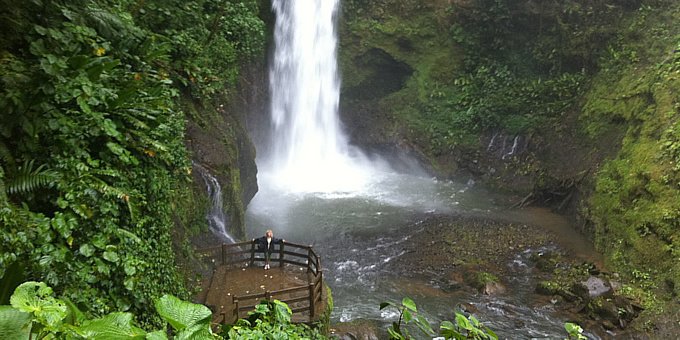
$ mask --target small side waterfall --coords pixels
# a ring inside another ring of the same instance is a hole
[[[272,155],[262,164],[257,164],[264,174],[269,174],[272,184],[288,192],[321,192],[354,191],[362,188],[369,177],[367,173],[371,167],[359,150],[351,147],[342,129],[338,114],[340,83],[337,68],[337,41],[335,23],[339,0],[293,1],[287,0],[274,0],[272,6],[276,14],[274,59],[270,68],[271,116],[273,127]]]
[[[217,179],[211,175],[209,171],[201,165],[194,163],[193,166],[199,173],[205,184],[208,195],[211,201],[211,205],[206,215],[210,230],[216,236],[223,242],[232,243],[236,243],[233,237],[226,231],[227,217],[223,210],[223,204],[221,187]]]

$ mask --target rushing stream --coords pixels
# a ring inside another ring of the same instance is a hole
[[[504,338],[543,338],[558,339],[564,337],[563,320],[556,316],[550,304],[534,303],[534,283],[528,274],[527,253],[521,252],[507,263],[513,274],[507,278],[510,293],[495,297],[444,287],[435,273],[404,277],[387,267],[399,261],[404,252],[400,244],[422,231],[419,222],[431,214],[462,214],[534,224],[546,224],[563,237],[576,240],[574,246],[584,243],[558,217],[544,213],[534,214],[530,211],[510,212],[501,210],[488,193],[473,184],[434,180],[422,173],[402,174],[394,172],[386,162],[368,158],[349,144],[338,119],[339,83],[336,59],[337,40],[335,29],[338,0],[293,1],[274,0],[272,6],[276,16],[274,59],[270,67],[271,111],[272,126],[271,145],[261,146],[258,153],[259,183],[260,190],[248,207],[247,220],[249,237],[261,236],[266,229],[273,229],[276,236],[298,243],[312,244],[322,257],[326,282],[332,288],[335,304],[332,320],[336,322],[369,319],[388,324],[399,316],[393,311],[379,311],[379,304],[385,300],[399,301],[405,296],[412,297],[433,324],[445,319],[452,320],[456,304],[469,303],[475,306],[479,318]],[[416,272],[420,268],[404,268]]]
[[[563,322],[568,321],[560,318],[549,303],[539,303],[534,293],[535,283],[529,274],[528,252],[520,252],[505,265],[512,268],[510,277],[504,277],[510,292],[499,296],[487,296],[464,289],[449,289],[443,286],[439,275],[424,273],[415,278],[406,278],[388,269],[388,264],[398,260],[405,250],[399,245],[423,230],[417,226],[420,219],[435,213],[452,213],[535,224],[547,224],[546,231],[555,232],[574,241],[572,252],[593,252],[582,245],[586,243],[559,217],[543,211],[528,210],[509,213],[496,205],[487,192],[474,186],[438,181],[424,177],[391,173],[385,173],[364,191],[349,193],[287,193],[276,190],[262,190],[251,204],[247,220],[252,236],[262,235],[266,229],[272,228],[277,236],[300,243],[313,245],[322,258],[326,281],[332,290],[335,303],[332,321],[336,322],[363,319],[376,320],[386,325],[399,317],[392,311],[379,311],[378,306],[382,301],[399,301],[406,296],[411,297],[434,324],[442,320],[453,320],[453,312],[458,304],[470,303],[478,310],[476,316],[497,332],[501,338],[518,339],[559,339],[564,337]],[[419,271],[419,268],[406,268],[405,271]]]

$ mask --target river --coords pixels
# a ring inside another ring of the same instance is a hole
[[[411,297],[434,325],[443,320],[452,320],[454,311],[459,304],[470,304],[477,310],[474,314],[502,338],[515,339],[556,339],[565,337],[563,325],[566,321],[551,304],[533,293],[536,284],[528,258],[530,251],[520,250],[506,263],[509,275],[502,279],[508,287],[508,293],[490,297],[464,287],[448,287],[439,273],[423,271],[412,263],[399,261],[404,254],[403,244],[424,229],[418,224],[429,215],[440,214],[472,216],[482,219],[539,225],[566,242],[559,244],[564,250],[588,260],[596,260],[597,256],[585,240],[573,230],[563,218],[542,209],[509,210],[498,203],[498,197],[474,184],[435,180],[427,177],[384,172],[361,192],[311,193],[292,193],[276,190],[265,174],[261,176],[262,188],[250,205],[247,216],[250,237],[261,236],[269,227],[275,231],[275,235],[293,242],[313,245],[322,258],[326,282],[332,289],[335,305],[332,322],[344,322],[361,319],[374,320],[384,327],[399,317],[394,310],[378,310],[382,301],[399,301],[406,296]],[[404,272],[419,273],[416,275],[403,275]]]

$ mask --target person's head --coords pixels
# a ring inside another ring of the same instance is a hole
[[[265,232],[265,236],[269,238],[273,238],[273,231],[270,229]]]

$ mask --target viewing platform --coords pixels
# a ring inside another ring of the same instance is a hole
[[[262,300],[279,300],[288,304],[293,313],[292,320],[296,322],[312,323],[317,321],[326,313],[328,296],[323,279],[323,272],[319,256],[314,252],[313,247],[287,242],[277,245],[270,259],[271,270],[264,270],[264,252],[258,249],[256,242],[247,241],[203,249],[199,251],[204,261],[211,265],[212,273],[208,281],[204,283],[204,290],[199,296],[200,301],[213,310],[213,322],[232,323],[245,316]]]

